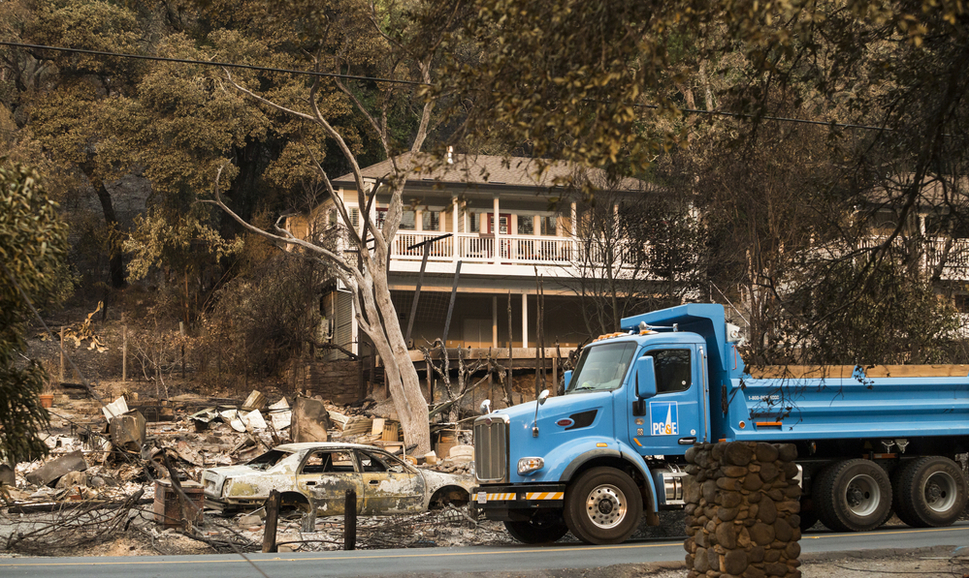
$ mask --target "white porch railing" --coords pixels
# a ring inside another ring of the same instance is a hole
[[[927,272],[935,270],[943,260],[943,266],[940,277],[944,280],[966,280],[968,275],[968,258],[970,254],[968,250],[968,239],[962,238],[948,240],[940,238],[923,240],[919,248],[921,252],[920,256],[922,269]],[[862,241],[862,248],[873,248],[885,242],[885,237],[871,237]],[[901,248],[907,241],[898,236],[893,243],[894,248]]]
[[[514,262],[525,264],[565,264],[570,263],[575,252],[575,242],[570,238],[514,235],[499,236],[497,252],[495,235],[485,235],[461,233],[433,242],[429,250],[429,261],[449,261],[458,260],[484,263],[498,261],[503,263]],[[442,232],[399,231],[395,237],[391,252],[392,259],[409,260],[421,260],[424,248],[415,246],[425,241],[441,236]]]
[[[429,261],[438,262],[461,261],[471,263],[499,263],[505,265],[569,265],[582,256],[583,245],[573,238],[561,237],[514,235],[499,235],[497,251],[495,235],[468,233],[460,233],[435,240],[429,248]],[[953,239],[947,251],[947,239],[933,239],[923,242],[921,260],[925,271],[933,270],[945,258],[941,278],[945,280],[957,280],[966,279],[968,274],[968,239]],[[437,231],[399,231],[395,237],[391,249],[391,259],[407,261],[421,261],[424,248],[416,245],[443,235]],[[863,248],[872,248],[883,241],[877,237],[871,237],[862,242]],[[601,263],[596,244],[586,250],[594,251],[587,260],[593,263]],[[902,244],[903,240],[898,238],[897,243]]]

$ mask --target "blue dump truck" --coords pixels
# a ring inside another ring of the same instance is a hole
[[[903,522],[916,527],[949,525],[967,511],[967,476],[954,459],[968,451],[968,366],[776,367],[747,372],[738,352],[738,328],[726,322],[722,305],[688,304],[624,319],[619,333],[603,336],[583,349],[574,371],[565,373],[565,395],[550,397],[545,390],[535,401],[492,412],[484,401],[483,414],[474,421],[476,486],[472,498],[488,519],[503,521],[511,536],[524,543],[554,542],[568,531],[584,542],[595,544],[620,543],[628,538],[644,517],[653,525],[659,524],[659,512],[684,507],[686,450],[694,444],[736,440],[794,444],[798,450],[803,528],[820,521],[836,531],[866,531],[882,525],[895,512]]]

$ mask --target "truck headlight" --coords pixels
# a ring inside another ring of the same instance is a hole
[[[519,459],[517,466],[517,471],[519,475],[526,475],[541,469],[544,465],[544,460],[540,457],[527,457]]]

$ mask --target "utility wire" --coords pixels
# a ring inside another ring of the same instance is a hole
[[[724,111],[715,111],[699,109],[678,108],[679,111],[686,114],[706,114],[716,116],[723,116],[737,118],[747,118],[751,119],[756,118],[763,120],[815,125],[843,128],[858,129],[885,132],[897,132],[893,129],[864,125],[821,121],[817,121],[805,119],[760,115],[749,113],[736,113]],[[660,109],[659,105],[636,104],[631,105],[638,108],[655,109]]]
[[[287,69],[212,61],[207,61],[110,52],[104,51],[30,44],[0,41],[0,46],[8,46],[12,47],[59,51],[64,52],[154,61],[191,64],[255,70],[262,71],[336,78],[423,86],[425,83],[413,81],[381,78],[315,71]]]
[[[206,61],[131,54],[52,46],[0,41],[0,46],[46,50],[153,61],[179,63],[242,69],[333,78],[379,82],[419,86],[430,86],[423,82],[314,71],[278,68],[212,61]],[[765,120],[803,124],[884,132],[897,132],[893,129],[864,125],[821,121],[784,117],[696,109],[678,108],[683,114],[702,114],[738,118],[757,118]],[[654,110],[662,108],[658,105],[644,104],[630,104],[630,106]]]

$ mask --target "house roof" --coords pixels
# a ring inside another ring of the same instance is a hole
[[[361,169],[364,178],[383,178],[394,174],[396,170],[403,170],[409,166],[414,166],[408,177],[408,182],[429,182],[484,186],[547,188],[563,185],[571,177],[582,173],[584,169],[577,164],[562,161],[540,160],[523,157],[509,157],[493,155],[468,155],[454,154],[449,156],[450,161],[425,153],[416,154],[406,153]],[[621,178],[615,186],[618,191],[642,191],[652,187],[647,182],[633,178]],[[595,186],[606,189],[608,182],[606,172],[601,169],[585,169],[585,177]],[[351,172],[333,180],[338,186],[355,186],[354,177]]]

